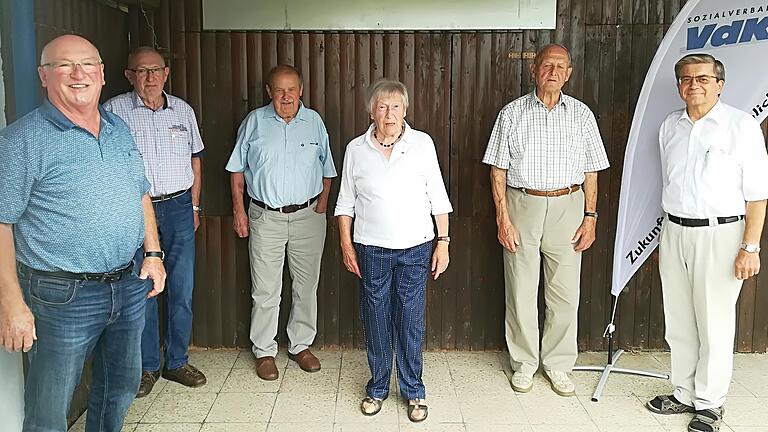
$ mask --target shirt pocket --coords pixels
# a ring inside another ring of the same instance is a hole
[[[304,141],[296,144],[295,153],[296,160],[299,166],[304,168],[311,169],[319,167],[320,159],[320,145],[318,141],[313,141]]]
[[[171,144],[170,149],[173,154],[177,156],[186,158],[191,157],[190,134],[189,130],[181,130],[177,128],[169,129],[169,135]]]

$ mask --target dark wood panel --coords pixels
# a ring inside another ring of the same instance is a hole
[[[245,113],[267,102],[263,81],[269,69],[280,62],[294,63],[303,73],[305,81],[304,103],[321,113],[328,130],[334,160],[340,172],[347,142],[364,131],[371,120],[365,110],[365,88],[382,75],[402,80],[412,94],[407,121],[433,136],[443,174],[455,211],[451,216],[452,262],[443,280],[429,283],[425,346],[429,349],[491,349],[503,347],[504,291],[500,248],[495,238],[495,225],[487,167],[480,162],[497,113],[504,104],[533,88],[529,70],[534,51],[548,42],[560,42],[571,48],[575,69],[566,91],[584,101],[595,112],[612,168],[600,174],[598,209],[601,215],[596,243],[584,256],[578,345],[582,349],[605,349],[602,332],[610,316],[611,297],[609,293],[616,219],[625,145],[634,108],[651,59],[666,27],[685,1],[637,0],[559,0],[556,29],[497,32],[200,32],[200,0],[164,1],[154,17],[159,35],[166,34],[171,46],[173,93],[183,95],[198,111],[209,151],[206,157],[203,203],[214,212],[206,218],[219,218],[219,244],[207,247],[230,248],[230,253],[206,254],[198,266],[220,265],[220,277],[197,282],[218,284],[222,310],[233,312],[226,318],[221,315],[220,335],[205,335],[210,346],[247,346],[250,301],[247,243],[231,236],[228,179],[222,168],[233,146],[234,134]],[[328,346],[363,346],[356,280],[341,265],[336,222],[330,217],[318,294],[320,311],[317,344]],[[657,264],[651,261],[644,266],[620,298],[617,345],[663,349],[663,313]],[[765,350],[768,340],[768,296],[760,280],[746,284],[740,301],[737,343],[738,350]],[[331,208],[339,191],[337,181],[332,185]],[[290,300],[286,299],[281,307],[283,323]]]

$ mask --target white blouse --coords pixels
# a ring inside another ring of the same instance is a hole
[[[366,133],[354,139],[347,145],[343,165],[340,190],[335,210],[335,216],[346,215],[354,218],[353,242],[392,249],[403,249],[415,246],[433,239],[435,235],[432,216],[450,213],[452,209],[443,181],[433,141],[427,133],[412,129],[406,122],[403,135],[394,145],[389,160],[376,148],[370,137],[375,125],[371,125]]]

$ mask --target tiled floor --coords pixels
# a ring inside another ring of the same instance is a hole
[[[595,432],[684,431],[691,416],[654,416],[643,407],[644,401],[657,394],[667,394],[672,390],[669,381],[615,374],[611,375],[600,402],[591,402],[590,398],[599,377],[598,373],[574,372],[578,397],[565,398],[557,396],[543,377],[537,374],[533,390],[526,394],[515,394],[507,381],[511,371],[504,353],[425,352],[424,378],[430,410],[429,418],[422,425],[408,422],[405,403],[398,397],[393,378],[391,395],[378,415],[366,418],[358,410],[369,373],[363,351],[315,351],[324,368],[314,375],[303,372],[281,352],[277,359],[281,372],[279,380],[265,383],[255,375],[253,355],[248,351],[192,351],[191,362],[207,374],[208,384],[198,389],[189,389],[162,379],[149,396],[135,401],[127,416],[123,431],[140,432],[369,432],[425,431],[440,432]],[[724,432],[768,432],[768,355],[736,355],[733,380],[726,408]],[[618,366],[655,371],[669,371],[669,353],[624,354]],[[604,364],[606,355],[602,353],[582,353],[578,364]],[[84,417],[71,430],[82,432]]]

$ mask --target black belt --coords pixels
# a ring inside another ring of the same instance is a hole
[[[714,226],[736,222],[744,219],[745,215],[712,218],[704,219],[697,219],[683,218],[669,214],[668,219],[672,222],[682,226],[693,227]]]
[[[27,266],[21,263],[17,263],[19,269],[24,273],[33,274],[46,277],[75,280],[107,282],[116,282],[122,279],[123,277],[131,272],[134,266],[134,262],[132,261],[125,266],[109,272],[101,273],[74,273],[62,271],[40,271]]]
[[[300,204],[290,205],[279,208],[275,208],[268,206],[263,202],[252,198],[251,201],[258,206],[267,210],[276,211],[283,213],[292,213],[297,211],[308,207],[312,204],[318,199],[319,195],[309,199],[306,203]]]
[[[160,202],[175,198],[182,195],[187,192],[190,189],[186,189],[168,194],[165,194],[151,197],[151,201],[154,202]]]

